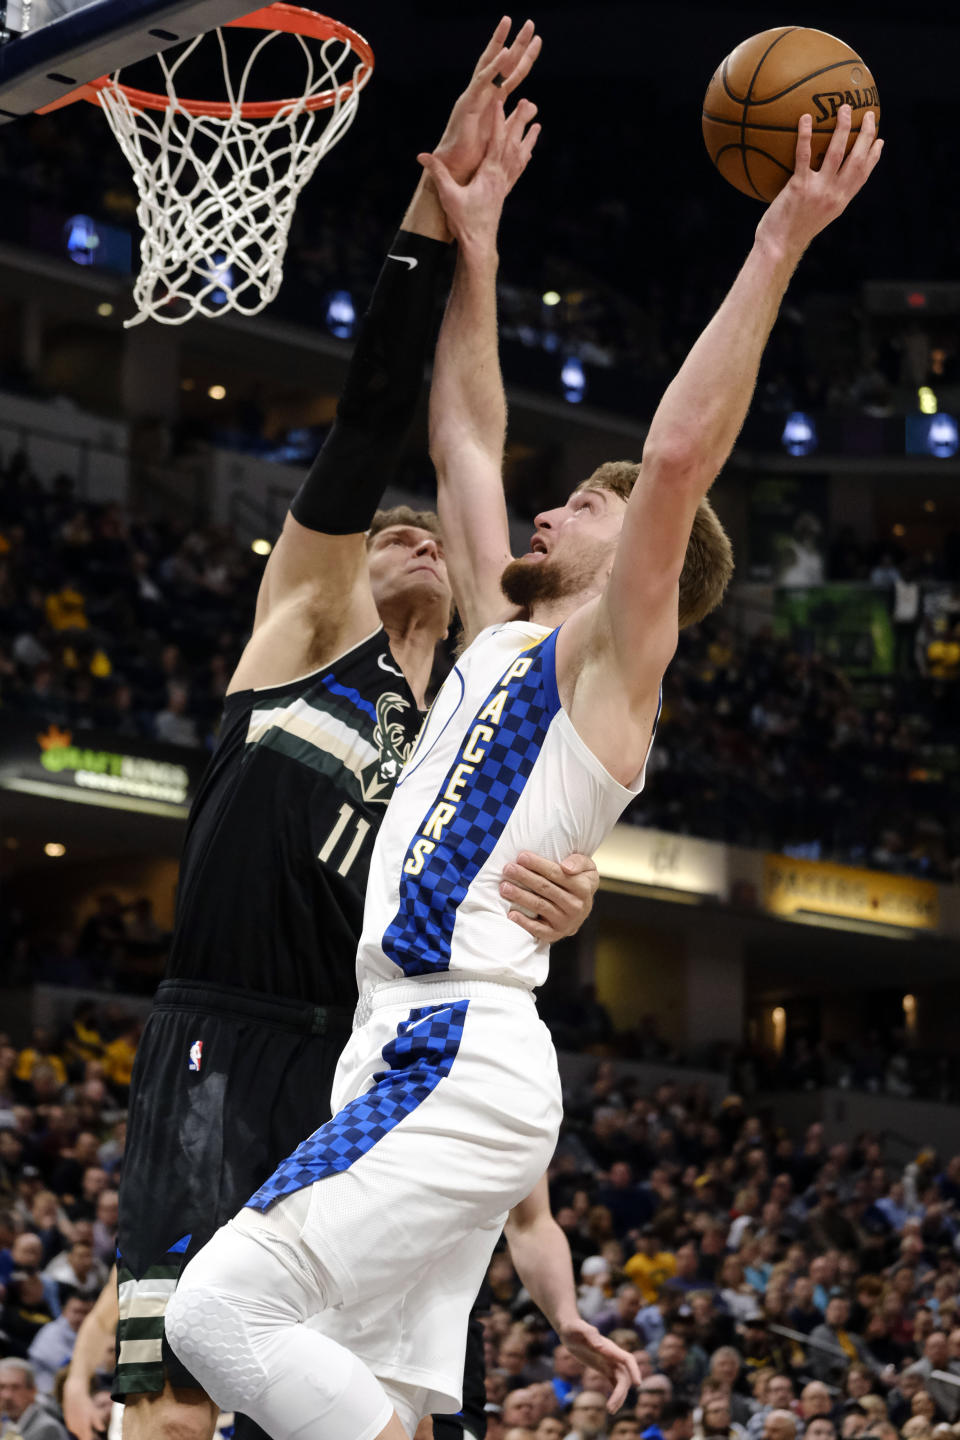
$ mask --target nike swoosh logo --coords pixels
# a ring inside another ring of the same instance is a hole
[[[439,1015],[443,1015],[452,1011],[453,1006],[451,1005],[435,1011],[415,1022],[403,1022],[405,1027],[403,1033],[405,1037],[421,1026],[435,1020]]]
[[[398,669],[387,662],[385,654],[378,655],[378,666],[384,671],[400,677],[405,678],[402,670]]]
[[[411,270],[415,269],[419,263],[417,258],[403,255],[388,254],[387,258],[396,260],[402,262]]]

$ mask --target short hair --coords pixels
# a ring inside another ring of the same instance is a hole
[[[661,1431],[672,1425],[678,1421],[687,1419],[692,1414],[692,1408],[688,1401],[680,1399],[671,1399],[664,1404],[659,1421]]]
[[[697,623],[720,604],[733,573],[734,565],[732,545],[708,498],[704,497],[698,505],[687,546],[679,584],[678,624],[681,629]],[[607,490],[628,501],[641,470],[641,463],[629,461],[611,461],[600,465],[576,490]]]
[[[640,1388],[642,1392],[649,1393],[655,1391],[662,1394],[672,1395],[673,1389],[672,1383],[668,1376],[659,1373],[655,1373],[642,1380]]]
[[[0,1360],[0,1377],[10,1373],[15,1370],[22,1372],[25,1378],[25,1383],[31,1388],[36,1389],[36,1373],[34,1367],[28,1360],[15,1357],[9,1357]]]
[[[399,505],[390,508],[377,510],[366,533],[366,542],[368,547],[375,536],[383,530],[396,526],[404,526],[425,530],[441,539],[440,523],[437,514],[432,511],[418,511],[407,505]]]

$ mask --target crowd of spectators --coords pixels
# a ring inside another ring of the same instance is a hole
[[[958,692],[951,673],[902,675],[859,688],[837,668],[766,631],[747,637],[736,634],[721,617],[686,632],[665,680],[663,712],[646,788],[629,815],[636,823],[759,847],[947,880],[953,879],[960,847],[956,789]],[[0,471],[0,712],[24,713],[75,733],[90,729],[207,750],[213,745],[227,684],[244,642],[264,561],[225,531],[78,501],[67,477],[47,489],[34,478],[23,456],[15,453]]]
[[[860,687],[816,653],[804,654],[766,629],[743,639],[726,626],[721,616],[685,634],[665,678],[661,720],[648,768],[648,784],[627,815],[634,823],[744,845],[948,881],[955,879],[960,843],[956,801],[957,687],[915,675]]]
[[[23,986],[34,983],[83,989],[117,991],[129,994],[152,994],[162,977],[171,933],[157,922],[151,898],[141,895],[126,903],[112,890],[103,890],[96,896],[95,907],[77,927],[65,926],[62,915],[55,910],[43,923],[29,924],[12,895],[0,902],[0,985]]]
[[[512,1440],[646,1436],[650,1440],[839,1440],[949,1437],[960,1417],[960,1339],[958,1321],[960,1156],[943,1165],[927,1151],[904,1167],[890,1166],[873,1136],[828,1146],[818,1124],[799,1137],[768,1126],[731,1095],[716,1109],[702,1092],[682,1093],[669,1083],[648,1096],[604,1063],[587,1083],[567,1096],[564,1130],[549,1176],[554,1214],[571,1243],[581,1315],[636,1355],[643,1383],[622,1411],[611,1418],[602,1407],[610,1388],[598,1370],[585,1370],[553,1334],[518,1283],[506,1252],[495,1257],[489,1276],[493,1302],[486,1328],[490,1440]]]
[[[634,1353],[642,1381],[615,1417],[605,1411],[610,1382],[567,1350],[519,1284],[505,1248],[496,1253],[489,1269],[485,1321],[488,1440],[633,1440],[953,1440],[960,1430],[960,1155],[942,1162],[928,1149],[895,1166],[872,1135],[828,1145],[819,1123],[792,1135],[733,1094],[713,1105],[705,1089],[665,1083],[651,1094],[603,1061],[583,1082],[567,1090],[562,1135],[549,1174],[552,1210],[570,1245],[581,1317]],[[82,1006],[61,1036],[36,1030],[26,1044],[0,1035],[0,1414],[26,1440],[64,1440],[58,1401],[77,1329],[105,1278],[114,1254],[129,1069],[112,1073],[107,1064],[111,1017]],[[107,1354],[93,1385],[102,1393],[105,1429],[111,1358]]]
[[[100,1011],[82,1003],[62,1035],[37,1027],[25,1045],[13,1043],[9,1034],[0,1034],[0,1413],[2,1434],[29,1440],[66,1440],[60,1405],[66,1372],[80,1325],[106,1282],[115,1257],[119,1185],[125,1141],[126,1105],[139,1027],[113,1006]],[[111,1412],[109,1391],[113,1368],[113,1351],[104,1354],[94,1382],[94,1404],[105,1435]]]
[[[122,737],[140,737],[188,747],[208,746],[218,722],[226,688],[252,616],[263,560],[214,526],[193,528],[177,520],[136,517],[113,505],[89,505],[78,502],[66,477],[47,490],[32,476],[22,455],[14,455],[0,475],[0,706],[26,712],[72,730],[103,729]]]

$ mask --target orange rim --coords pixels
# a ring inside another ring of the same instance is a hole
[[[239,114],[246,119],[270,119],[285,109],[300,106],[312,112],[331,108],[365,86],[374,68],[374,54],[368,42],[349,26],[324,15],[279,1],[230,22],[223,28],[243,28],[285,32],[322,40],[338,39],[348,43],[361,62],[361,69],[354,79],[308,98],[296,97],[274,101],[246,102],[239,107]],[[237,110],[228,102],[179,99],[173,102],[168,95],[141,90],[116,82],[108,75],[90,82],[56,104],[61,105],[67,100],[84,99],[100,104],[100,93],[107,88],[115,88],[123,92],[131,105],[139,109],[164,110],[174,103],[190,115],[229,119]]]

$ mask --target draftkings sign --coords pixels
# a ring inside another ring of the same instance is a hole
[[[785,917],[808,914],[816,914],[904,928],[936,930],[940,921],[938,887],[934,883],[918,879],[817,861],[809,861],[768,854],[764,858],[764,904],[768,912]]]
[[[57,798],[176,817],[185,816],[206,760],[204,753],[121,738],[101,731],[72,732],[55,724],[3,717],[0,721],[0,788]]]

